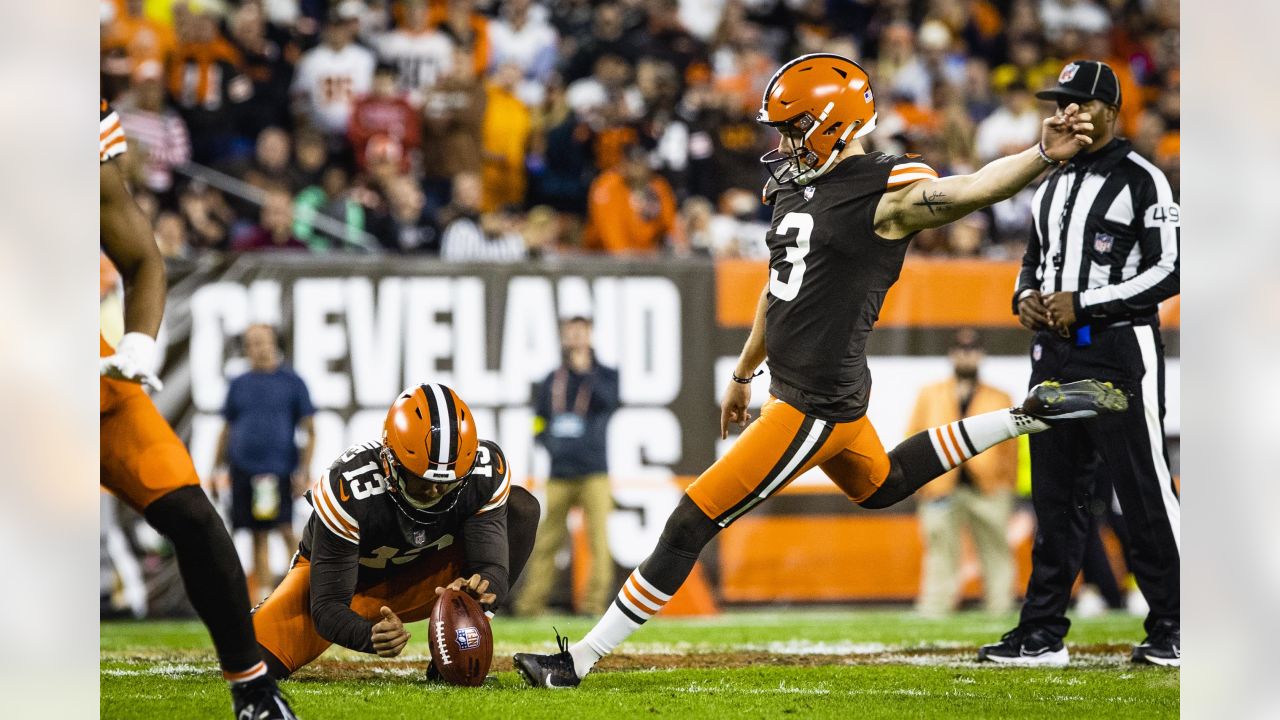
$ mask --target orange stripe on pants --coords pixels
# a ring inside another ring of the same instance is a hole
[[[717,518],[736,506],[750,495],[762,492],[766,480],[792,444],[805,420],[804,413],[781,401],[771,397],[761,409],[760,417],[751,423],[726,454],[701,475],[685,492],[709,518]],[[776,493],[801,474],[818,465],[840,489],[854,501],[866,500],[883,483],[889,469],[889,460],[871,422],[865,417],[847,423],[831,423],[831,433],[814,454],[770,493]]]

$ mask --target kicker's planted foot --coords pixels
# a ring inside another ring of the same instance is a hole
[[[573,658],[568,649],[568,638],[562,638],[557,632],[556,639],[560,652],[550,655],[527,653],[518,653],[513,656],[513,663],[518,672],[531,687],[562,689],[577,687],[581,681],[576,672]]]

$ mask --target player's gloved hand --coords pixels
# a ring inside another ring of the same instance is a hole
[[[483,578],[478,574],[474,574],[469,578],[458,578],[448,584],[447,588],[457,591],[463,591],[469,594],[482,605],[489,606],[496,602],[497,597],[495,593],[487,592],[490,584],[488,580]],[[435,592],[438,597],[444,593],[446,587],[437,587]]]
[[[397,656],[402,652],[411,636],[401,621],[390,608],[384,606],[379,609],[383,619],[373,625],[371,637],[374,650],[379,656],[388,658]]]
[[[1090,113],[1081,112],[1078,104],[1072,103],[1054,115],[1044,120],[1042,126],[1042,137],[1041,141],[1045,154],[1055,161],[1068,160],[1093,141],[1086,133],[1093,129]]]
[[[159,360],[155,339],[144,333],[132,332],[125,334],[115,349],[115,354],[100,359],[100,375],[126,381],[140,383],[154,391],[158,391],[164,386],[157,375]]]
[[[1026,328],[1034,331],[1046,327],[1049,321],[1047,309],[1043,301],[1043,297],[1039,291],[1033,290],[1025,293],[1018,303],[1018,316],[1021,323]]]
[[[722,403],[721,424],[721,439],[727,439],[728,427],[731,422],[738,424],[740,429],[744,429],[752,417],[748,409],[751,395],[751,385],[747,383],[741,383],[731,380],[727,389]]]

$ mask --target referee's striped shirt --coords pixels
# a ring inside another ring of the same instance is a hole
[[[1163,171],[1137,153],[1127,140],[1116,138],[1096,153],[1081,153],[1053,173],[1036,190],[1032,204],[1034,221],[1014,296],[1014,312],[1025,291],[1038,290],[1043,293],[1065,291],[1074,292],[1077,321],[1131,320],[1154,323],[1158,303],[1180,292],[1180,209]]]

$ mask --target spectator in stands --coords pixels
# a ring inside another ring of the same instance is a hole
[[[153,226],[157,245],[162,255],[167,259],[181,259],[190,257],[191,249],[187,240],[187,228],[181,216],[171,211],[166,211],[159,214]]]
[[[524,241],[515,227],[513,219],[505,213],[481,213],[483,190],[480,178],[476,173],[465,172],[455,176],[451,203],[439,213],[444,229],[441,241],[441,258],[450,261],[515,261],[525,257]]]
[[[371,93],[357,100],[352,111],[348,132],[348,137],[355,154],[357,165],[361,170],[366,168],[366,149],[371,140],[377,138],[383,142],[391,141],[398,148],[401,156],[400,171],[407,172],[412,165],[411,158],[418,156],[421,143],[421,121],[419,113],[412,107],[397,86],[396,66],[381,62],[376,68]]]
[[[566,83],[570,84],[595,72],[600,58],[607,55],[616,57],[629,64],[637,62],[643,53],[643,49],[637,40],[637,34],[627,33],[623,18],[623,12],[616,2],[605,2],[595,7],[590,35],[579,39],[572,53],[562,58],[561,73]]]
[[[941,616],[955,610],[962,584],[961,569],[962,528],[968,528],[983,571],[984,609],[992,613],[1006,613],[1012,608],[1014,572],[1013,557],[1005,536],[1012,508],[1017,465],[1017,446],[1013,440],[996,446],[918,490],[918,515],[925,548],[921,588],[916,610],[927,616]],[[906,432],[910,434],[949,423],[967,415],[1010,407],[1013,402],[1009,395],[980,381],[979,371],[984,355],[981,340],[974,330],[966,328],[956,332],[948,354],[953,370],[952,378],[922,388]]]
[[[291,166],[292,139],[289,133],[281,127],[272,126],[263,129],[257,136],[252,157],[235,163],[225,169],[256,188],[263,189],[273,186],[287,187],[292,191],[297,190],[300,185],[298,174]]]
[[[646,58],[636,68],[636,86],[642,99],[644,109],[638,128],[641,143],[654,149],[651,157],[655,170],[668,180],[678,196],[686,196],[688,187],[689,145],[690,130],[688,124],[678,113],[680,83],[676,68],[665,60]]]
[[[399,86],[413,106],[421,108],[431,88],[451,71],[455,55],[455,44],[446,33],[429,23],[426,0],[407,0],[396,7],[399,11],[395,28],[377,37],[375,45],[382,61],[396,66]]]
[[[579,315],[561,323],[562,363],[537,388],[535,404],[535,439],[546,448],[552,461],[547,486],[546,514],[538,532],[531,558],[527,583],[516,607],[519,614],[527,616],[542,614],[555,581],[555,557],[568,537],[566,518],[572,507],[582,508],[592,561],[584,603],[575,609],[579,614],[594,615],[604,611],[614,587],[614,562],[608,546],[607,518],[614,506],[607,464],[607,427],[609,419],[620,404],[618,371],[600,364],[591,346],[592,321]]]
[[[260,251],[305,251],[309,247],[293,234],[293,207],[291,194],[284,187],[274,187],[266,191],[262,201],[258,223],[238,233],[232,243],[232,250],[241,252]]]
[[[709,72],[707,50],[703,42],[686,28],[683,21],[685,5],[678,0],[656,0],[651,3],[645,35],[647,40],[647,56],[661,58],[673,65],[678,78],[684,78],[692,74],[704,74]]]
[[[559,243],[560,227],[559,219],[553,209],[544,205],[539,205],[531,208],[520,228],[521,233],[528,257],[532,259],[550,256],[557,252]]]
[[[186,124],[178,113],[167,104],[163,82],[163,68],[160,61],[148,59],[136,65],[132,78],[132,88],[128,96],[115,105],[123,129],[128,139],[141,184],[160,198],[163,205],[173,207],[174,168],[185,165],[191,158],[191,146]]]
[[[528,162],[529,182],[528,196],[531,203],[548,205],[556,210],[584,215],[586,210],[586,195],[594,170],[591,155],[592,130],[583,118],[569,105],[563,86],[555,82],[548,89],[547,103],[536,120],[539,130],[531,136]]]
[[[977,126],[975,142],[978,162],[983,164],[1012,153],[1013,148],[1024,148],[1038,141],[1041,130],[1042,117],[1031,92],[1021,80],[1013,80],[1000,92],[1001,106]]]
[[[541,104],[545,97],[545,88],[557,61],[556,49],[559,40],[555,29],[548,23],[546,10],[529,0],[508,0],[501,5],[498,19],[489,24],[492,52],[490,66],[497,69],[512,63],[520,69],[520,77],[514,92],[526,106],[533,107]]]
[[[175,4],[174,11],[179,43],[172,61],[169,65],[168,88],[191,132],[193,160],[201,164],[213,164],[224,158],[234,156],[244,151],[237,143],[238,133],[234,122],[238,112],[237,107],[251,97],[253,90],[251,81],[242,74],[242,59],[238,51],[220,33],[216,18],[210,9],[189,9],[183,4]]]
[[[1045,41],[1037,34],[1010,35],[1007,61],[993,69],[991,75],[991,85],[998,91],[1015,82],[1019,81],[1030,90],[1034,92],[1054,84],[1063,64],[1055,59],[1045,57]]]
[[[132,73],[145,61],[154,61],[164,68],[177,49],[177,40],[172,27],[147,16],[144,8],[145,0],[124,0],[122,9],[117,7],[106,27],[100,46],[103,52],[120,51],[127,60],[126,73]]]
[[[229,228],[235,218],[233,213],[220,193],[201,182],[196,181],[189,184],[179,195],[178,205],[181,215],[192,232],[192,243],[194,247],[203,250],[225,251],[229,249]]]
[[[679,215],[679,221],[690,248],[693,252],[709,255],[715,253],[714,240],[711,230],[712,221],[715,216],[714,208],[706,198],[694,195],[690,197],[682,204]]]
[[[676,199],[668,182],[650,170],[647,152],[636,144],[625,150],[625,158],[619,168],[601,173],[592,184],[589,193],[588,221],[584,242],[586,248],[616,254],[655,251],[665,246],[684,247],[684,239],[676,220]]]
[[[217,490],[230,490],[232,529],[249,529],[253,535],[253,563],[250,590],[255,602],[276,586],[269,569],[268,543],[271,533],[278,533],[290,553],[298,544],[292,528],[294,499],[305,492],[315,443],[314,410],[306,384],[293,370],[284,364],[275,329],[265,324],[250,325],[242,337],[250,370],[230,381],[223,409],[224,425],[216,451]],[[295,438],[300,429],[307,437],[300,450]]]
[[[1070,30],[1075,30],[1086,33],[1104,32],[1110,29],[1111,19],[1107,11],[1092,0],[1040,0],[1040,16],[1046,33],[1051,36]]]
[[[455,55],[451,72],[427,93],[424,103],[423,156],[424,187],[430,207],[440,207],[449,201],[452,179],[462,173],[480,173],[482,156],[482,131],[486,94],[482,79],[476,74],[471,54],[460,50]]]
[[[438,2],[430,6],[428,21],[433,27],[439,27],[470,60],[475,76],[482,77],[489,66],[492,53],[492,42],[489,32],[490,20],[483,14],[476,11],[474,0],[446,0],[446,2]]]
[[[357,0],[342,0],[334,9],[324,33],[324,43],[305,53],[299,61],[291,92],[299,99],[302,119],[327,136],[331,149],[343,147],[351,111],[356,98],[370,91],[376,62],[372,52],[354,42],[363,5]]]
[[[320,183],[323,172],[329,164],[329,152],[324,137],[320,134],[311,130],[302,130],[295,134],[295,148],[291,167],[292,173],[296,180],[292,187],[306,187]]]
[[[313,251],[325,251],[338,247],[343,249],[364,246],[363,235],[367,222],[365,207],[353,197],[347,172],[342,166],[334,164],[325,169],[320,184],[305,188],[297,196],[294,202],[293,221],[293,234]],[[315,219],[317,215],[326,217],[343,229],[341,237],[334,237],[333,232],[325,232],[316,228]]]
[[[760,206],[759,194],[745,189],[730,189],[721,196],[717,213],[711,218],[708,230],[711,250],[718,257],[736,257],[756,259],[767,259],[770,255],[764,240],[770,225],[760,219],[757,211]]]
[[[483,161],[481,173],[484,194],[481,208],[487,213],[502,206],[519,205],[524,202],[526,188],[525,161],[532,125],[531,113],[515,92],[521,77],[521,68],[513,63],[497,68],[486,87],[485,113],[482,126]]]
[[[298,46],[287,39],[274,39],[268,36],[267,20],[261,5],[255,2],[245,2],[233,12],[229,21],[230,40],[241,56],[245,75],[252,84],[252,96],[240,106],[239,132],[247,138],[256,138],[267,127],[287,127],[290,121],[287,104],[281,101],[288,96],[293,76],[293,61],[299,52]]]
[[[441,233],[434,219],[426,207],[424,194],[416,182],[406,176],[400,176],[391,181],[387,188],[387,210],[376,218],[371,228],[383,248],[394,253],[440,255]]]
[[[745,189],[759,195],[767,178],[758,159],[768,148],[769,139],[761,125],[755,120],[754,111],[731,97],[718,95],[706,84],[691,87],[685,98],[685,112],[694,114],[689,144],[690,167],[689,192],[717,201],[727,190]]]

